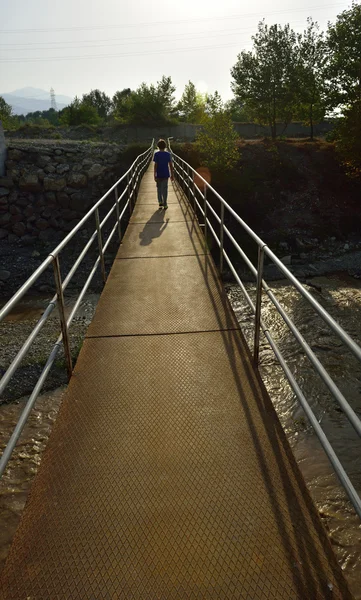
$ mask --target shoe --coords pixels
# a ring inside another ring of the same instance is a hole
[[[164,205],[164,208],[165,210],[168,209],[168,205]]]
[[[159,209],[163,208],[163,204],[159,204]]]

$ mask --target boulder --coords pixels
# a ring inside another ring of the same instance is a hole
[[[74,173],[71,173],[68,179],[68,185],[74,188],[78,189],[87,187],[87,179],[85,175],[81,173],[77,173],[73,172]]]
[[[9,279],[11,275],[10,271],[4,269],[0,269],[0,281],[5,281]]]
[[[88,178],[91,180],[96,178],[102,175],[106,169],[101,165],[98,163],[94,163],[90,169],[88,171]]]
[[[62,191],[66,186],[66,180],[63,178],[56,179],[54,178],[53,178],[48,177],[44,178],[44,187],[46,191]]]
[[[48,222],[44,219],[41,218],[36,220],[35,225],[38,230],[44,230],[48,228]]]
[[[39,239],[43,241],[51,241],[53,238],[55,233],[56,233],[54,229],[50,228],[48,228],[48,229],[40,231],[39,235]]]
[[[0,187],[10,188],[14,187],[14,183],[12,177],[0,177]]]
[[[42,211],[42,217],[46,219],[48,219],[52,216],[53,210],[51,208],[47,207]]]
[[[19,237],[23,236],[25,234],[26,230],[26,225],[22,222],[17,222],[17,223],[13,225],[12,229],[13,233]]]
[[[51,158],[50,156],[46,155],[42,155],[38,157],[37,161],[37,165],[41,168],[47,167],[48,163],[50,163],[52,159]]]
[[[68,208],[70,203],[70,199],[68,195],[64,192],[58,192],[57,195],[57,201],[59,205],[63,208]]]
[[[4,196],[5,197],[0,197],[0,208],[2,207],[6,207],[8,204],[8,197]]]
[[[26,157],[25,153],[18,149],[14,148],[9,148],[8,151],[7,156],[9,161],[19,161]]]
[[[53,192],[48,192],[45,194],[46,200],[49,202],[47,203],[55,204],[56,202],[57,195]]]
[[[33,192],[41,191],[42,187],[41,184],[38,179],[38,175],[35,173],[29,173],[25,175],[24,175],[20,178],[19,185],[20,190],[24,191]]]
[[[74,210],[69,209],[65,209],[62,213],[62,218],[66,221],[71,221],[77,217],[77,212]]]
[[[18,215],[22,212],[19,207],[14,204],[12,204],[9,209],[9,212],[13,215]]]
[[[70,169],[69,165],[67,164],[58,164],[56,168],[56,172],[59,174],[63,174],[69,171]]]
[[[92,206],[93,202],[90,193],[84,192],[78,192],[73,194],[72,194],[70,202],[70,207],[74,210],[78,212],[85,213]]]
[[[285,265],[291,265],[291,255],[286,255],[288,256],[285,256],[281,258],[280,259],[281,262]]]
[[[0,197],[2,197],[6,196],[10,194],[10,190],[4,187],[0,187]]]
[[[30,205],[24,209],[23,213],[26,217],[30,217],[33,216],[34,212],[34,208]]]
[[[8,231],[4,229],[0,229],[0,240],[4,239],[8,235]]]
[[[1,215],[0,216],[0,227],[9,224],[11,220],[11,214],[8,212]]]
[[[52,174],[56,172],[56,168],[52,165],[47,165],[44,170],[47,174]]]

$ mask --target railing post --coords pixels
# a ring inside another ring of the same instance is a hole
[[[261,314],[262,287],[263,270],[264,256],[264,246],[259,246],[258,253],[257,283],[256,290],[256,303],[255,322],[254,345],[254,362],[257,367],[259,363],[259,344],[260,336]]]
[[[190,185],[190,171],[188,163],[187,165],[186,171],[187,173],[187,184],[188,202],[190,203],[191,192]]]
[[[118,198],[118,186],[116,186],[115,189],[115,195],[116,211],[117,223],[118,227],[118,231],[119,241],[121,241],[121,231],[120,216],[120,212]]]
[[[59,314],[61,326],[62,336],[63,345],[67,368],[68,380],[70,380],[72,373],[72,362],[69,338],[65,312],[64,294],[63,293],[59,259],[56,255],[53,260],[54,275],[56,287]]]
[[[224,246],[224,205],[222,201],[221,203],[221,213],[220,234],[220,265],[219,270],[220,268],[220,273],[222,276],[223,270],[224,258],[223,254]]]
[[[207,254],[207,238],[208,234],[207,219],[207,187],[205,184],[204,189],[204,230],[205,250],[205,254]]]
[[[131,216],[132,210],[131,192],[131,190],[130,185],[132,173],[132,168],[129,176],[129,172],[127,175],[127,183],[128,191],[129,209],[129,213]]]
[[[101,265],[101,270],[103,282],[105,285],[106,281],[106,278],[105,265],[103,249],[102,236],[100,227],[99,210],[97,207],[95,211],[96,229],[97,227],[98,241],[99,253]]]

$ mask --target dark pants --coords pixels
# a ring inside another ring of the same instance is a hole
[[[168,178],[157,179],[157,187],[158,199],[158,203],[161,204],[167,205],[168,187]]]

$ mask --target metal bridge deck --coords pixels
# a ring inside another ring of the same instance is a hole
[[[203,254],[202,235],[181,198],[170,188],[169,209],[158,213],[151,169],[145,175],[135,209],[87,335],[2,576],[1,599],[22,600],[82,599],[86,600],[135,599],[346,599],[351,597],[270,400],[251,365],[249,354],[211,259]]]

